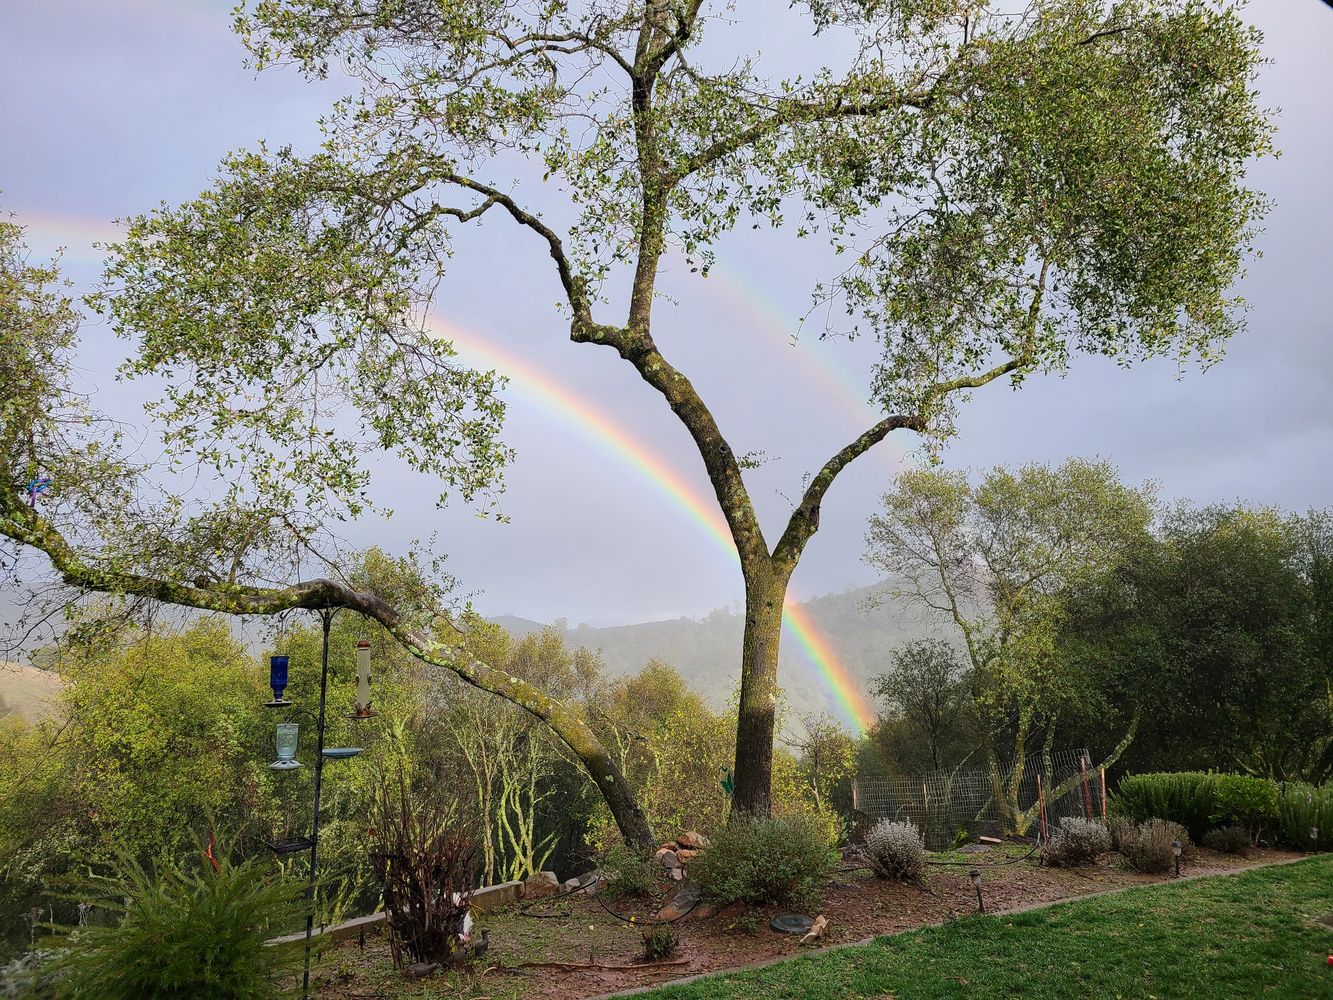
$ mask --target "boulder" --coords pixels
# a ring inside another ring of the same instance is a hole
[[[656,851],[656,859],[664,868],[675,869],[680,867],[680,861],[677,853],[673,850],[663,848]]]
[[[680,848],[675,853],[677,858],[683,863],[699,855],[700,851],[684,848]]]
[[[561,884],[554,872],[542,871],[531,875],[523,882],[524,888],[523,896],[527,899],[540,899],[550,897],[560,892]]]
[[[690,831],[680,835],[677,839],[677,844],[684,848],[696,851],[706,849],[711,845],[708,838],[702,834],[695,831]]]
[[[676,881],[682,881],[684,877],[684,872],[682,868],[677,867],[668,870],[671,878]]]
[[[669,901],[657,914],[657,920],[673,920],[678,919],[693,911],[698,907],[701,897],[701,887],[693,881],[683,881]]]

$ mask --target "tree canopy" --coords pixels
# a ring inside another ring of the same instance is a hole
[[[606,754],[552,698],[449,651],[379,598],[301,576],[302,565],[337,563],[322,524],[368,511],[369,454],[393,453],[466,500],[484,500],[510,456],[500,439],[495,376],[462,367],[427,318],[468,222],[505,218],[553,263],[553,287],[571,340],[613,348],[679,417],[697,447],[740,556],[748,602],[737,748],[737,803],[756,813],[769,809],[780,618],[788,580],[817,526],[824,496],[845,467],[896,429],[947,440],[960,398],[989,382],[1063,370],[1079,352],[1130,362],[1156,354],[1212,362],[1240,321],[1233,291],[1265,203],[1244,179],[1247,161],[1270,150],[1270,127],[1252,89],[1260,41],[1231,3],[1187,0],[1041,0],[1013,13],[962,0],[810,0],[791,9],[806,37],[797,66],[771,65],[730,5],[693,0],[260,0],[239,10],[235,23],[259,68],[287,64],[314,78],[339,68],[359,89],[327,114],[318,150],[259,147],[229,155],[203,195],[130,220],[94,304],[133,345],[122,376],[161,380],[163,396],[154,407],[172,458],[227,483],[219,499],[125,488],[138,469],[51,440],[70,393],[22,393],[32,405],[7,407],[0,433],[10,471],[61,468],[60,499],[37,513],[11,493],[0,508],[3,535],[47,553],[69,583],[242,614],[342,603],[377,618],[416,652],[527,708],[555,727],[605,788],[625,789]],[[668,360],[654,337],[652,319],[663,256],[676,249],[706,275],[723,236],[743,223],[825,240],[839,265],[812,288],[813,300],[846,310],[834,329],[879,340],[873,394],[884,415],[811,475],[776,543],[767,541],[743,478],[744,463],[688,377]],[[6,369],[42,368],[30,385],[65,385],[60,346],[70,324],[14,255],[8,230],[5,262],[21,305],[7,314]]]

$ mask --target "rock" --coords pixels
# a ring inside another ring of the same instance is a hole
[[[411,979],[418,980],[426,978],[433,974],[438,969],[438,963],[433,963],[417,962],[406,967],[404,974]]]
[[[678,859],[682,862],[687,861],[699,855],[700,851],[684,848],[680,848],[675,853]]]
[[[683,881],[667,904],[657,913],[657,920],[674,920],[683,917],[686,913],[690,913],[698,907],[701,897],[701,889],[697,882],[690,881]]]
[[[706,849],[711,845],[708,838],[702,834],[695,831],[691,831],[682,834],[678,837],[676,842],[682,847],[696,851]]]
[[[669,869],[669,874],[673,880],[680,881],[684,878],[684,870],[678,867],[676,868]]]
[[[816,942],[825,936],[828,922],[825,916],[820,913],[815,919],[810,929],[801,939],[801,944],[810,944]]]
[[[542,871],[530,875],[524,882],[524,899],[541,899],[556,895],[560,890],[561,884],[554,872]]]
[[[590,892],[597,881],[599,876],[595,873],[586,873],[583,875],[569,879],[560,886],[562,891],[568,893],[585,892]]]
[[[673,850],[662,848],[657,851],[655,856],[657,861],[664,867],[672,869],[680,868],[680,861],[676,852]]]
[[[984,844],[978,844],[969,843],[958,848],[958,853],[982,853],[991,851],[991,847]]]

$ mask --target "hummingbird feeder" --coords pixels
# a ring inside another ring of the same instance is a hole
[[[356,653],[357,687],[355,711],[347,717],[354,719],[372,718],[376,713],[371,708],[371,650],[369,640],[362,639],[357,642]]]
[[[266,707],[280,708],[289,706],[293,703],[283,696],[288,683],[288,671],[289,657],[285,655],[272,655],[270,659],[270,686],[273,690],[274,698],[270,701],[265,703]]]
[[[277,760],[270,764],[270,769],[281,771],[293,770],[302,766],[296,759],[299,727],[297,723],[279,723],[276,727],[276,738]]]

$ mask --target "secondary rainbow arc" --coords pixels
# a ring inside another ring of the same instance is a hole
[[[439,335],[451,341],[462,354],[509,377],[522,385],[524,397],[564,419],[606,450],[617,456],[687,513],[731,560],[738,557],[727,525],[712,500],[682,478],[680,474],[645,445],[619,428],[610,418],[589,403],[511,353],[453,324],[432,316],[431,328]],[[862,736],[874,722],[874,714],[847,667],[842,663],[805,608],[788,596],[784,608],[784,625],[806,658],[814,665],[845,721]]]

